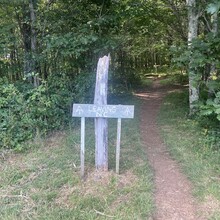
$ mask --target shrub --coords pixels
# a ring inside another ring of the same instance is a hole
[[[13,148],[17,150],[22,150],[24,145],[22,143],[32,138],[37,134],[44,134],[53,129],[59,129],[65,125],[70,119],[70,109],[73,99],[73,93],[70,89],[69,81],[64,78],[66,77],[59,77],[59,80],[54,78],[49,78],[49,82],[42,81],[41,85],[35,88],[24,82],[17,83],[16,85],[9,83],[5,80],[0,80],[0,148]]]
[[[7,148],[11,148],[20,147],[20,143],[31,138],[33,133],[32,128],[32,120],[28,111],[27,107],[27,103],[24,99],[24,97],[13,84],[10,84],[1,82],[0,87],[0,139],[0,143],[1,147]]]

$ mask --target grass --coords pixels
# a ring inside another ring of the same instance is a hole
[[[172,75],[168,75],[164,76],[164,78],[160,80],[160,84],[163,85],[183,85],[188,83],[188,78],[187,74],[180,73],[176,73]]]
[[[209,137],[204,135],[200,126],[196,121],[187,117],[188,105],[187,103],[188,95],[186,91],[179,93],[172,93],[167,96],[162,106],[158,120],[163,138],[170,151],[172,156],[180,163],[183,170],[188,177],[192,181],[194,188],[194,194],[200,201],[207,218],[212,219],[220,219],[220,149],[210,144]]]
[[[0,158],[0,219],[8,220],[21,219],[49,219],[47,220],[74,219],[86,220],[93,219],[147,219],[152,215],[154,208],[152,198],[152,174],[146,161],[146,156],[142,148],[139,126],[139,104],[137,100],[130,100],[125,103],[127,104],[131,103],[135,104],[135,119],[122,120],[122,137],[120,167],[120,175],[115,175],[115,154],[116,132],[116,120],[109,120],[109,172],[105,173],[96,173],[94,167],[94,139],[93,120],[86,119],[86,166],[87,178],[85,182],[81,182],[80,177],[80,160],[79,156],[80,146],[80,133],[78,122],[75,122],[73,127],[66,131],[55,133],[44,140],[37,140],[27,152],[19,153],[7,151],[2,151]]]

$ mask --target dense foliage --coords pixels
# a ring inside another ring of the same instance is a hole
[[[164,35],[168,31],[158,15],[163,15],[164,19],[171,21],[174,16],[169,9],[163,8],[160,1],[155,5],[154,1],[133,1],[87,0],[83,1],[79,0],[14,0],[12,1],[0,1],[0,75],[1,79],[0,92],[0,118],[1,122],[0,129],[0,147],[22,149],[22,142],[53,129],[61,129],[70,119],[72,102],[93,102],[95,73],[96,65],[99,57],[111,52],[111,67],[109,79],[109,93],[113,95],[128,92],[134,84],[139,83],[141,76],[136,72],[144,68],[153,69],[155,65],[169,64],[168,47],[167,42],[171,40]]]
[[[193,39],[190,43],[190,47],[183,46],[173,47],[173,51],[176,55],[174,61],[178,66],[183,67],[187,67],[189,63],[195,74],[193,76],[193,83],[197,90],[199,96],[195,104],[196,108],[196,112],[200,119],[200,121],[206,121],[206,123],[203,122],[207,128],[214,128],[219,130],[220,112],[220,81],[219,77],[220,67],[220,59],[219,52],[220,46],[219,27],[219,19],[218,15],[220,6],[219,1],[206,1],[206,4],[197,2],[197,17],[199,18],[198,23],[198,36]]]
[[[178,68],[186,69],[189,61],[196,70],[195,83],[199,85],[200,91],[200,114],[220,119],[219,100],[219,85],[218,81],[219,63],[219,41],[218,31],[214,31],[213,15],[219,14],[219,1],[206,1],[198,2],[197,9],[198,13],[200,34],[192,43],[190,50],[186,47],[187,43],[187,12],[188,8],[185,1],[181,0],[175,1],[169,0],[120,0],[13,0],[9,1],[0,0],[0,118],[1,122],[0,129],[0,146],[8,148],[19,148],[23,142],[35,136],[46,132],[52,129],[59,129],[70,121],[72,102],[92,102],[93,98],[96,67],[98,58],[109,53],[111,54],[111,64],[109,76],[109,97],[126,93],[139,84],[145,74],[163,70],[170,66],[171,60],[174,56]],[[169,49],[175,48],[175,53]]]

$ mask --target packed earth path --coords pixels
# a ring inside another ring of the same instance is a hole
[[[179,87],[166,87],[160,85],[159,80],[155,80],[152,87],[148,91],[140,92],[136,94],[142,100],[141,115],[141,125],[142,137],[150,165],[154,173],[154,179],[155,189],[154,196],[156,208],[155,214],[152,218],[156,220],[199,220],[204,219],[197,210],[200,210],[195,200],[192,195],[192,186],[190,182],[182,172],[178,163],[170,156],[167,148],[160,137],[159,133],[159,129],[156,121],[158,112],[164,97],[168,93],[181,88]]]

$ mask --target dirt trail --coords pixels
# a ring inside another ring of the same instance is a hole
[[[156,124],[156,119],[163,97],[169,92],[176,88],[167,88],[160,86],[159,81],[154,81],[153,87],[149,91],[145,92],[137,93],[137,96],[143,100],[141,111],[142,117],[141,123],[142,135],[149,161],[152,168],[154,172],[155,192],[156,213],[153,219],[158,220],[200,220],[204,218],[198,216],[197,210],[198,210],[192,194],[191,184],[184,174],[181,171],[178,164],[171,158],[165,146],[159,136],[159,130]]]

